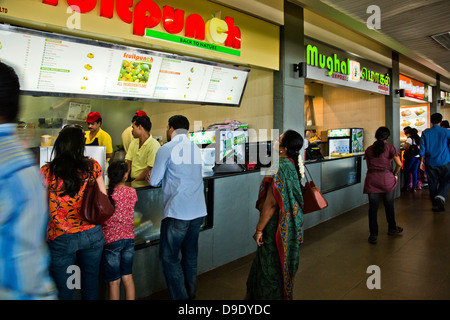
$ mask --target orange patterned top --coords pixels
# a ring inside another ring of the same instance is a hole
[[[95,226],[82,218],[79,213],[82,203],[84,192],[87,182],[87,175],[78,193],[73,198],[67,195],[62,197],[58,196],[60,189],[61,191],[62,181],[57,181],[54,176],[55,175],[49,176],[49,163],[41,167],[41,172],[44,178],[44,182],[47,186],[49,190],[49,210],[50,218],[47,230],[47,241],[50,241],[61,235],[66,234],[89,230]],[[93,174],[96,179],[102,174],[102,169],[98,162],[93,159],[90,160],[94,161],[93,168]]]

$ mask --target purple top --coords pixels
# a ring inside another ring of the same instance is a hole
[[[368,170],[365,181],[363,193],[384,193],[392,191],[397,186],[397,180],[394,176],[392,166],[393,157],[399,156],[399,153],[395,147],[385,141],[385,151],[377,159],[373,153],[373,145],[367,148],[364,158],[367,162]],[[375,172],[371,172],[371,170],[376,170]]]

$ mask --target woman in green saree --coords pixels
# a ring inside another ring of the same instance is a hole
[[[292,300],[294,279],[299,263],[299,246],[302,241],[303,208],[303,199],[300,186],[298,160],[299,152],[303,144],[303,137],[295,131],[289,130],[280,136],[279,141],[274,142],[274,151],[279,153],[279,161],[269,169],[261,184],[256,206],[260,213],[260,217],[253,237],[258,246],[256,254],[247,281],[247,298],[259,300],[274,300],[279,299]]]

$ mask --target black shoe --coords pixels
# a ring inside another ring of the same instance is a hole
[[[395,229],[391,229],[388,231],[388,235],[396,235],[400,234],[403,230],[403,228],[399,227],[398,225]]]
[[[369,243],[374,244],[378,243],[377,242],[377,236],[371,235],[368,239]]]
[[[445,201],[443,200],[439,197],[435,197],[436,202],[436,206],[438,210],[438,212],[441,211],[445,211]]]

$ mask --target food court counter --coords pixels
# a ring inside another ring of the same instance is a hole
[[[264,176],[264,168],[258,170],[209,176],[204,176],[204,190],[208,213],[199,236],[198,275],[252,253],[257,249],[252,237],[259,217],[259,213],[255,206],[259,190],[259,186]],[[163,212],[162,188],[149,186],[147,182],[131,183],[137,192],[138,198],[135,208],[137,219],[135,230],[136,236],[136,249],[133,275],[135,279],[136,291],[136,298],[145,297],[166,287],[159,259],[159,230]],[[363,183],[367,170],[361,154],[340,158],[329,158],[319,161],[306,161],[305,164],[312,176],[315,183],[323,193],[329,204],[328,208],[305,215],[304,230],[361,205],[367,202],[367,196],[362,193]]]

